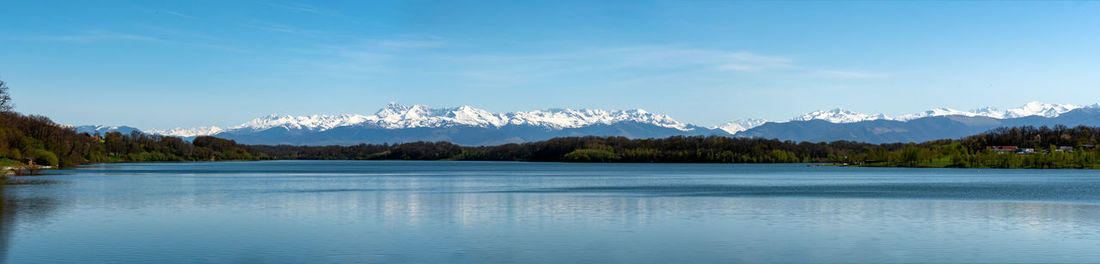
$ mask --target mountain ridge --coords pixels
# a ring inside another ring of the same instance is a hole
[[[1019,122],[1005,120],[1033,117],[1054,118],[1081,109],[1100,109],[1100,104],[1085,106],[1031,102],[1022,106],[1003,110],[991,107],[962,111],[944,107],[938,107],[922,112],[894,117],[878,114],[859,113],[839,108],[816,111],[778,122],[761,119],[742,119],[715,126],[706,127],[680,122],[668,115],[652,113],[642,109],[618,110],[553,108],[542,110],[495,113],[467,105],[455,107],[432,108],[424,105],[401,105],[391,102],[371,115],[349,114],[297,116],[272,114],[254,119],[237,126],[223,128],[214,126],[163,130],[147,130],[148,133],[186,138],[210,135],[238,140],[245,143],[280,144],[328,144],[393,143],[416,141],[460,140],[459,144],[476,145],[525,142],[560,136],[587,136],[662,137],[680,135],[710,135],[775,138],[789,140],[823,140],[838,139],[874,142],[894,140],[919,139],[956,135],[947,131],[926,131],[920,124],[941,129],[955,129],[972,132],[983,124],[1015,124]],[[100,133],[112,130],[104,126],[92,127],[82,126],[81,132]],[[927,123],[929,118],[965,124],[961,126]],[[480,138],[461,135],[463,132],[484,135]],[[924,131],[919,133],[901,133],[901,131]],[[859,138],[851,135],[863,135],[868,138]],[[819,134],[827,136],[814,137],[810,134]],[[951,117],[943,120],[934,117]]]
[[[556,129],[581,127],[598,123],[607,124],[630,120],[687,131],[699,126],[680,122],[667,115],[651,113],[643,109],[617,110],[552,108],[543,110],[495,113],[467,105],[447,108],[432,108],[422,105],[403,106],[392,102],[372,115],[350,114],[298,116],[272,114],[251,120],[240,125],[224,129],[215,126],[164,130],[147,130],[156,134],[187,137],[199,135],[211,135],[231,130],[241,129],[262,130],[278,126],[296,129],[325,130],[343,126],[364,125],[375,125],[381,128],[392,129],[423,127],[476,126],[483,127],[500,127],[508,125],[528,125],[543,126]],[[906,121],[926,117],[959,115],[972,117],[981,116],[1000,119],[1034,116],[1054,117],[1072,110],[1083,108],[1100,108],[1100,103],[1084,106],[1064,104],[1048,104],[1034,101],[1019,107],[1002,110],[992,107],[987,107],[965,111],[944,107],[939,107],[917,113],[892,117],[882,114],[859,113],[839,108],[815,111],[794,117],[786,121],[772,121],[764,119],[741,119],[710,127],[733,134],[750,129],[768,122],[780,123],[798,121],[823,120],[833,123],[852,123],[864,121],[883,120]]]

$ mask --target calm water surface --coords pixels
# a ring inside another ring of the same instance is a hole
[[[622,262],[626,263],[891,262],[1100,262],[1100,172],[1077,170],[982,170],[809,167],[797,165],[659,164],[585,164],[474,162],[278,161],[206,163],[123,164],[89,166],[55,175],[33,177],[57,184],[0,187],[0,259],[9,263],[358,263],[567,263]]]

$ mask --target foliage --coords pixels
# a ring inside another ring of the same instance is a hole
[[[25,164],[16,160],[5,158],[0,158],[0,167],[17,167]]]
[[[12,103],[12,99],[9,93],[9,89],[4,81],[0,80],[0,112],[11,112],[14,108],[14,104]]]
[[[1065,126],[1039,127],[1023,126],[1025,127],[998,128],[985,133],[956,140],[941,140],[917,144],[910,144],[899,150],[886,152],[880,151],[867,153],[864,164],[868,166],[934,167],[979,168],[1068,168],[1089,169],[1100,168],[1100,152],[1096,147],[1100,138],[1100,128],[1082,126],[1071,128]],[[999,152],[986,149],[991,146],[1015,146],[1019,148],[1035,149],[1033,153]]]
[[[27,116],[14,112],[0,112],[0,158],[18,161],[28,157],[40,165],[67,167],[74,165],[101,162],[185,161],[232,160],[257,160],[266,157],[248,152],[247,148],[233,141],[209,137],[197,137],[194,144],[175,137],[148,135],[140,133],[122,134],[117,132],[107,133],[103,135],[92,135],[76,132],[74,128],[61,126],[42,116]],[[95,139],[101,137],[102,141]]]
[[[57,155],[47,150],[41,149],[36,149],[33,154],[33,158],[36,164],[40,165],[51,166],[59,166],[59,160]]]
[[[726,137],[679,136],[661,139],[630,139],[623,137],[569,137],[519,144],[508,144],[496,146],[464,147],[444,142],[417,142],[401,144],[385,144],[377,145],[363,144],[351,146],[248,146],[249,152],[263,153],[274,159],[340,159],[357,160],[384,159],[429,160],[449,159],[454,160],[537,161],[634,162],[709,162],[730,163],[831,162],[838,157],[852,157],[873,147],[885,151],[901,148],[902,144],[876,145],[841,141],[829,143],[798,143],[787,141]]]
[[[589,149],[578,149],[568,153],[563,156],[565,161],[582,162],[608,162],[616,160],[619,158],[615,153],[609,150],[603,149]]]

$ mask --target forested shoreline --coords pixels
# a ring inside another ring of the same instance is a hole
[[[1066,126],[1042,127],[1023,126],[1022,127],[999,128],[980,134],[956,140],[939,140],[916,144],[908,144],[900,149],[892,151],[870,151],[853,159],[837,161],[862,166],[909,167],[985,168],[1084,169],[1100,169],[1100,151],[1097,147],[1100,136],[1100,127],[1090,127],[1080,126],[1071,128]],[[1009,149],[996,150],[1000,147]]]
[[[0,159],[6,164],[26,165],[29,161],[41,166],[68,167],[83,164],[111,162],[184,161],[237,160],[257,160],[266,158],[261,155],[254,155],[243,146],[232,141],[211,137],[197,137],[191,143],[179,138],[138,133],[124,134],[115,132],[97,135],[76,132],[74,128],[62,126],[43,116],[28,116],[13,112],[2,112],[0,116]]]
[[[940,140],[921,143],[873,144],[843,141],[816,143],[719,136],[677,136],[655,139],[632,139],[624,137],[566,137],[534,142],[493,146],[462,146],[446,142],[416,142],[396,144],[363,144],[347,146],[244,145],[234,141],[202,135],[190,141],[174,137],[144,134],[139,132],[95,134],[77,133],[74,128],[60,125],[43,116],[24,115],[14,111],[6,86],[0,80],[0,165],[6,168],[48,167],[63,168],[84,164],[119,162],[141,162],[259,160],[467,160],[490,161],[695,163],[828,163],[853,166],[985,168],[1061,168],[1100,169],[1100,152],[1097,148],[1100,127],[1024,127],[1002,128],[957,140]]]
[[[276,146],[256,145],[246,147],[251,151],[264,154],[273,159],[330,160],[451,160],[585,162],[713,163],[827,163],[863,152],[870,148],[881,148],[885,150],[900,150],[905,144],[892,144],[878,145],[841,141],[828,143],[788,142],[776,140],[725,137],[719,136],[679,136],[657,139],[631,139],[623,137],[590,137],[556,138],[544,141],[493,146],[461,146],[445,142],[418,142],[398,144],[339,146],[300,146],[280,145]]]
[[[127,134],[115,132],[100,134],[77,133],[74,128],[60,125],[43,116],[25,115],[12,111],[0,112],[0,161],[9,166],[21,166],[31,162],[37,166],[66,167],[96,163],[125,162],[208,161],[298,159],[321,160],[456,160],[599,162],[670,162],[703,163],[776,163],[831,162],[864,152],[869,149],[900,150],[905,144],[878,145],[840,141],[828,143],[798,143],[775,140],[708,136],[681,136],[659,139],[630,139],[623,137],[568,137],[528,143],[493,146],[461,146],[445,142],[417,142],[397,144],[364,144],[349,146],[287,146],[245,145],[229,140],[206,136],[198,137],[189,142],[175,137],[143,134],[138,132]]]
[[[248,145],[209,136],[198,137],[190,142],[179,138],[138,133],[124,134],[115,132],[98,135],[78,133],[72,128],[59,125],[42,116],[28,116],[13,112],[2,112],[0,116],[0,162],[18,165],[30,160],[39,165],[62,167],[93,163],[138,162],[259,160],[466,160],[489,161],[578,162],[707,163],[827,163],[856,166],[984,168],[1067,168],[1090,169],[1100,168],[1100,152],[1096,148],[1100,127],[1027,127],[1003,128],[957,140],[942,140],[920,143],[873,144],[843,141],[820,143],[782,141],[771,139],[741,138],[717,136],[679,136],[656,139],[631,139],[623,137],[575,137],[557,138],[544,141],[493,146],[461,146],[446,142],[416,142],[397,144],[364,144],[349,146],[332,146]],[[1011,146],[1023,149],[1035,149],[1033,153],[1008,153],[990,150],[990,146]]]
[[[275,159],[327,160],[475,160],[500,161],[600,162],[701,163],[828,163],[851,166],[886,167],[1003,168],[1049,168],[1100,169],[1100,151],[1096,148],[1100,134],[1100,127],[1029,127],[997,128],[986,133],[955,140],[940,140],[921,143],[872,144],[842,141],[823,143],[797,142],[762,139],[709,136],[680,136],[658,139],[630,139],[622,137],[569,137],[529,143],[476,147],[465,147],[443,142],[421,142],[387,145],[323,146],[246,146],[251,151]],[[991,150],[992,146],[1008,146],[1029,152]]]

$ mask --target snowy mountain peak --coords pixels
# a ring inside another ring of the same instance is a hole
[[[972,112],[963,111],[945,107],[938,107],[922,112],[913,114],[903,115],[892,120],[905,121],[921,118],[939,116],[953,116],[957,115],[966,116],[976,116],[980,115]]]
[[[97,130],[116,130],[121,128],[118,126],[97,125],[96,125],[92,126],[88,126],[92,129]]]
[[[1005,118],[1012,118],[1030,116],[1057,117],[1059,115],[1082,107],[1082,106],[1063,104],[1048,104],[1036,101],[1030,102],[1021,107],[1010,109],[1005,111]]]
[[[510,124],[539,126],[557,129],[582,127],[597,124],[610,124],[627,121],[651,124],[658,126],[686,131],[693,130],[688,125],[677,121],[667,115],[653,114],[641,109],[606,111],[608,110],[588,109],[575,110],[571,109],[549,109],[524,112],[517,112],[505,114]]]
[[[972,116],[982,116],[1000,119],[1004,118],[1005,112],[994,107],[983,107],[985,108],[974,109],[969,112],[975,114]]]
[[[761,119],[742,119],[728,122],[724,124],[717,126],[711,128],[714,129],[720,129],[730,134],[735,134],[739,132],[754,128],[763,124],[767,122],[767,120]]]
[[[110,132],[117,132],[125,134],[129,134],[133,132],[141,132],[141,130],[132,127],[124,126],[116,126],[94,125],[85,125],[83,126],[66,126],[75,129],[79,133],[86,133],[94,135],[97,134],[104,134]]]
[[[374,114],[377,116],[399,116],[408,111],[409,111],[409,107],[397,104],[395,102],[391,102],[379,110]]]
[[[165,130],[149,130],[148,132],[152,134],[162,135],[166,136],[185,137],[190,137],[210,135],[217,134],[225,131],[225,129],[215,126],[210,126],[206,127],[185,128],[179,127],[173,129]]]
[[[851,123],[865,121],[884,119],[888,119],[884,114],[868,114],[858,113],[842,109],[841,107],[829,110],[820,110],[809,113],[793,118],[792,121],[799,121],[822,120],[834,123]]]

